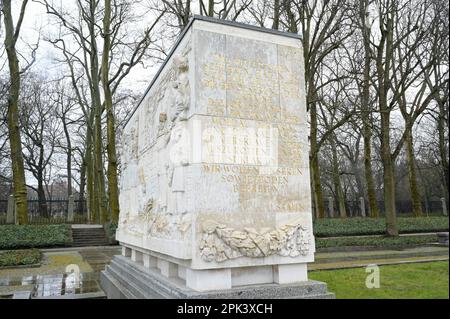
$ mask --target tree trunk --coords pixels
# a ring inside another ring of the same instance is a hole
[[[23,158],[18,118],[18,103],[20,87],[20,77],[19,62],[17,56],[15,45],[17,39],[14,28],[11,11],[11,0],[4,0],[2,10],[4,15],[5,35],[4,43],[7,54],[10,77],[10,84],[8,98],[7,121],[12,165],[14,194],[16,205],[17,222],[20,224],[28,224],[28,214],[27,191],[25,181],[24,165]],[[23,15],[26,7],[22,5],[21,17]]]
[[[280,13],[280,0],[274,0],[274,4],[273,19],[272,29],[278,30],[279,29]]]
[[[372,170],[371,151],[372,153],[371,138],[371,128],[364,124],[364,165],[365,175],[367,187],[367,193],[369,208],[369,213],[371,217],[375,218],[379,217],[379,210],[378,206],[376,193],[375,188],[375,184]]]
[[[346,208],[345,203],[345,197],[340,179],[339,167],[337,154],[335,137],[333,133],[330,139],[330,143],[332,152],[332,167],[333,173],[332,175],[334,187],[337,198],[339,213],[341,218],[346,218],[347,216]]]
[[[378,78],[378,101],[381,118],[381,157],[383,165],[384,196],[386,224],[386,233],[390,236],[398,236],[398,231],[395,201],[395,186],[393,161],[390,144],[390,116],[391,110],[388,104],[388,92],[390,85],[390,70],[393,57],[393,17],[395,12],[391,11],[387,14],[386,21],[386,25],[382,25],[382,36],[378,47],[376,67]]]
[[[91,0],[90,5],[90,17],[92,21],[89,26],[89,31],[91,44],[90,59],[91,91],[94,116],[93,148],[94,176],[94,192],[96,197],[97,197],[93,204],[97,206],[97,211],[100,223],[103,224],[107,222],[108,218],[106,203],[105,184],[104,178],[102,134],[102,122],[101,124],[102,108],[99,88],[100,86],[98,56],[98,52],[96,40],[95,24],[92,22],[95,21],[95,8],[98,4],[96,2]]]
[[[65,114],[63,114],[62,119],[63,124],[63,128],[66,140],[67,145],[66,154],[67,158],[66,160],[67,180],[67,198],[72,195],[72,167],[71,169],[72,163],[72,149],[70,136],[67,125],[66,121]]]
[[[48,213],[47,204],[43,179],[43,175],[42,171],[39,171],[37,175],[38,188],[37,191],[38,198],[39,214],[42,217],[46,217],[46,218],[50,217]]]
[[[95,108],[96,115],[95,116],[95,122],[94,151],[94,178],[95,184],[94,191],[97,195],[97,201],[93,203],[98,207],[97,211],[98,217],[98,221],[102,224],[107,222],[107,213],[105,193],[105,184],[103,168],[103,155],[102,142],[101,119],[101,105],[96,105]]]
[[[314,202],[315,203],[316,217],[319,218],[325,218],[325,210],[323,201],[323,197],[320,178],[320,171],[318,159],[317,133],[317,118],[316,107],[315,103],[311,103],[310,113],[311,115],[311,124],[310,131],[311,129],[310,142],[311,146],[310,151],[311,152],[310,159],[311,178]]]
[[[209,0],[208,3],[208,15],[209,17],[213,17],[214,15],[214,0]]]
[[[449,158],[448,150],[446,146],[446,127],[448,127],[448,123],[446,121],[446,116],[448,116],[448,110],[446,110],[445,106],[442,100],[438,99],[437,102],[439,109],[438,125],[439,145],[439,149],[441,166],[443,175],[442,186],[443,184],[443,193],[445,200],[448,206],[449,200],[449,165],[448,156]]]
[[[86,144],[85,157],[86,173],[87,195],[87,209],[89,218],[89,222],[93,223],[97,222],[98,211],[98,207],[96,204],[98,200],[96,192],[94,191],[95,187],[95,177],[95,170],[93,156],[93,143],[92,130],[91,130],[93,122],[92,121],[94,112],[92,111],[89,117],[89,121],[86,134]]]
[[[101,68],[102,72],[102,79],[105,102],[105,108],[107,116],[107,143],[108,165],[107,171],[108,177],[108,192],[109,208],[111,212],[111,220],[117,224],[119,219],[118,183],[117,172],[116,142],[115,121],[115,117],[112,102],[112,95],[109,82],[109,53],[111,49],[110,29],[111,9],[111,0],[105,0],[105,10],[103,22],[104,34],[104,44],[102,56],[102,64]]]
[[[416,169],[413,144],[412,127],[408,128],[407,129],[406,144],[406,148],[408,168],[408,174],[410,187],[411,199],[412,203],[413,213],[415,217],[419,217],[423,216],[422,208],[421,197],[420,193],[418,189]]]
[[[78,205],[78,209],[77,207],[78,214],[82,215],[84,211],[84,196],[86,181],[86,163],[84,157],[81,165],[80,172],[80,184],[79,188]]]
[[[370,96],[370,68],[371,64],[370,41],[370,31],[366,26],[366,14],[368,3],[367,1],[360,1],[360,11],[361,27],[364,45],[364,65],[361,101],[361,115],[363,127],[364,153],[364,167],[367,186],[367,193],[369,208],[369,213],[371,217],[375,218],[379,216],[379,212],[376,195],[374,179],[373,177],[371,156],[372,150],[372,130],[370,122],[370,108],[369,104]]]
[[[358,160],[356,159],[356,160],[351,162],[351,165],[352,171],[355,177],[355,180],[357,188],[357,199],[361,198],[361,197],[366,200],[367,200],[365,192],[364,184],[362,174],[360,173],[360,169],[358,165]]]
[[[385,98],[380,98],[381,120],[381,154],[383,166],[384,196],[386,224],[386,231],[389,236],[398,236],[398,232],[396,215],[395,196],[395,191],[394,170],[390,146],[390,112],[387,111],[386,102]],[[383,96],[381,91],[379,96]],[[379,91],[385,90],[383,88]]]

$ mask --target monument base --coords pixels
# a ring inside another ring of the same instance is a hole
[[[265,299],[330,299],[335,298],[334,294],[327,291],[327,285],[324,283],[310,280],[292,284],[268,284],[246,285],[223,290],[196,291],[185,286],[185,281],[177,277],[165,277],[158,268],[149,268],[124,256],[114,256],[113,260],[101,274],[101,285],[105,293],[109,299],[254,299],[258,298]]]

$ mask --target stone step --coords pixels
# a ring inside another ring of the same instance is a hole
[[[73,246],[83,247],[88,246],[105,246],[109,244],[106,234],[103,228],[72,228],[72,232]]]
[[[73,241],[74,244],[88,244],[107,245],[108,243],[108,241],[104,240],[100,240],[84,241],[81,240],[77,241]]]
[[[76,244],[106,244],[107,246],[108,242],[108,241],[104,239],[100,239],[102,240],[74,240],[73,243]]]
[[[77,232],[73,232],[71,233],[77,235],[82,236],[99,235],[103,235],[104,237],[105,233],[105,232],[101,231],[103,232],[83,232],[79,233]]]
[[[72,236],[74,240],[79,239],[106,239],[106,236],[102,235],[104,236]]]
[[[135,268],[128,265],[125,265],[113,259],[109,266],[119,271],[122,276],[126,278],[126,282],[136,282],[140,286],[141,290],[146,291],[148,297],[157,298],[168,298],[170,295],[170,289],[167,289],[167,286],[163,285],[159,282],[155,281],[155,279],[146,275],[144,271],[139,271]],[[154,292],[150,295],[149,292]]]
[[[134,295],[126,288],[124,287],[114,278],[113,277],[110,272],[105,272],[104,270],[101,274],[101,285],[104,290],[117,292],[118,293],[110,296],[109,297],[109,298],[114,299],[136,299]]]
[[[145,298],[169,298],[169,294],[170,290],[164,291],[166,290],[164,286],[161,286],[156,282],[144,275],[146,273],[138,272],[134,269],[128,268],[130,267],[125,267],[119,263],[113,262],[108,266],[112,268],[124,278],[123,284],[127,285],[133,281],[139,290],[144,292]]]
[[[102,231],[100,232],[72,232],[73,235],[83,236],[98,235],[103,235],[104,237],[105,233],[106,232]]]
[[[125,286],[128,291],[130,292],[133,297],[132,299],[144,299],[146,296],[145,292],[137,285],[138,281],[130,280],[124,276],[124,275],[120,270],[115,268],[108,265],[107,267],[107,271],[116,281],[120,283],[121,286]]]
[[[73,236],[75,240],[76,239],[102,239],[106,238],[105,235],[87,235],[85,236]]]
[[[321,282],[311,281],[287,285],[269,284],[235,287],[229,290],[218,291],[198,292],[185,287],[182,280],[175,278],[167,278],[162,276],[159,271],[153,268],[149,269],[140,264],[133,262],[128,258],[121,256],[115,256],[104,272],[104,280],[111,278],[115,279],[114,285],[118,290],[125,289],[131,292],[132,295],[144,294],[145,298],[168,298],[187,299],[196,298],[200,299],[207,298],[295,298],[334,298],[334,294],[328,292],[326,284]],[[112,283],[105,282],[106,288],[111,287]],[[108,295],[110,294],[105,290]]]
[[[82,247],[99,246],[107,246],[110,244],[106,242],[76,242],[71,246],[76,247]]]

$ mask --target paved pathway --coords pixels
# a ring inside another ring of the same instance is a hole
[[[416,247],[399,249],[379,250],[369,250],[325,252],[319,252],[315,254],[315,262],[308,265],[308,270],[336,269],[341,268],[350,268],[367,266],[369,264],[374,264],[381,265],[431,261],[448,260],[449,258],[449,247],[437,245],[428,245]]]

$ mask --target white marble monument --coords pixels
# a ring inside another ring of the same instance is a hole
[[[315,248],[312,224],[308,154],[309,150],[302,47],[299,36],[203,17],[194,17],[189,24],[125,125],[121,142],[120,217],[116,238],[122,246],[123,258],[190,291],[201,292],[231,290],[254,285],[308,283],[307,263],[314,261]]]

